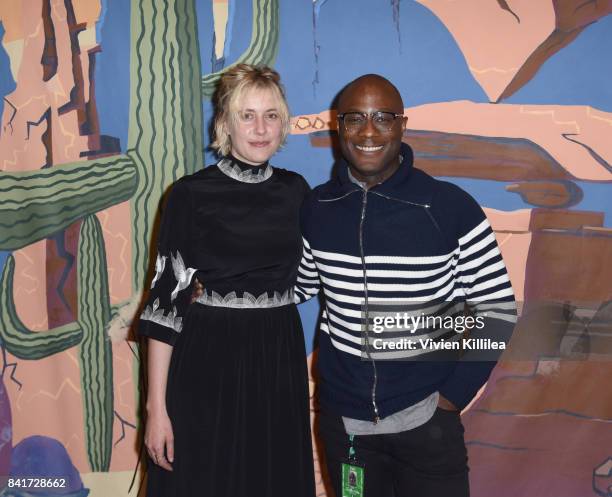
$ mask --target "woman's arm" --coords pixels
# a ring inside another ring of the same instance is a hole
[[[191,279],[196,270],[189,265],[190,261],[191,206],[189,190],[185,181],[179,180],[171,190],[162,215],[155,267],[155,273],[138,326],[138,335],[148,339],[148,393],[146,401],[146,410],[145,445],[152,461],[171,472],[174,448],[173,430],[166,406],[166,395],[169,367],[173,349],[180,335],[183,325],[183,319],[188,309]]]
[[[145,445],[152,460],[165,469],[171,471],[174,452],[174,443],[172,426],[167,413],[166,402],[166,391],[168,372],[173,347],[159,340],[148,338],[148,389],[146,405],[147,417],[145,436]]]

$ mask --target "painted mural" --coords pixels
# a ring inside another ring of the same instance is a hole
[[[379,0],[3,0],[0,4],[0,312],[0,495],[26,496],[24,489],[7,488],[8,478],[67,477],[71,486],[36,495],[107,496],[138,495],[142,466],[137,467],[142,433],[140,418],[142,383],[139,345],[131,328],[151,271],[148,256],[162,194],[173,181],[214,161],[209,151],[210,97],[219,74],[237,62],[266,63],[281,72],[293,116],[291,136],[273,162],[303,175],[313,187],[330,178],[336,133],[333,102],[339,90],[354,77],[374,71],[391,79],[403,95],[408,124],[404,139],[414,148],[416,167],[459,184],[481,202],[495,231],[523,313],[513,346],[520,351],[500,362],[486,386],[462,414],[469,453],[472,496],[612,497],[612,400],[608,380],[612,374],[612,81],[612,1],[570,0]],[[317,301],[301,306],[310,362],[316,361]],[[317,464],[317,494],[325,497],[325,476]]]

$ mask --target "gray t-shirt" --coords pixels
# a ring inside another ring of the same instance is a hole
[[[345,417],[343,419],[345,430],[349,435],[367,435],[390,434],[397,433],[413,429],[424,424],[432,418],[438,404],[439,396],[439,392],[435,392],[421,401],[403,410],[382,419],[377,423],[370,421],[359,420]]]

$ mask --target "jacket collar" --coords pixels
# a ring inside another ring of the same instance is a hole
[[[397,171],[385,181],[368,189],[373,193],[381,194],[392,199],[423,204],[430,204],[433,196],[433,179],[413,166],[414,156],[411,147],[402,142],[400,153],[403,159]],[[355,191],[363,191],[360,187],[352,181],[349,175],[349,165],[343,157],[338,164],[337,177],[329,183],[321,193],[321,200],[330,200],[341,197]]]

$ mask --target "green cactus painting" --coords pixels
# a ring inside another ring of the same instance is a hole
[[[106,331],[112,316],[103,233],[95,213],[129,199],[134,229],[132,254],[133,290],[137,296],[144,287],[152,229],[160,198],[168,186],[181,176],[193,172],[202,165],[201,74],[194,0],[133,0],[132,5],[131,28],[132,48],[130,125],[127,154],[24,172],[5,172],[0,177],[0,217],[1,221],[0,250],[16,250],[43,239],[79,220],[83,220],[80,229],[78,247],[78,321],[42,332],[30,331],[18,317],[12,295],[15,266],[14,258],[10,255],[3,269],[0,284],[0,337],[5,348],[20,359],[41,359],[73,347],[78,346],[87,457],[92,471],[109,471],[113,434],[113,387],[112,346]]]

